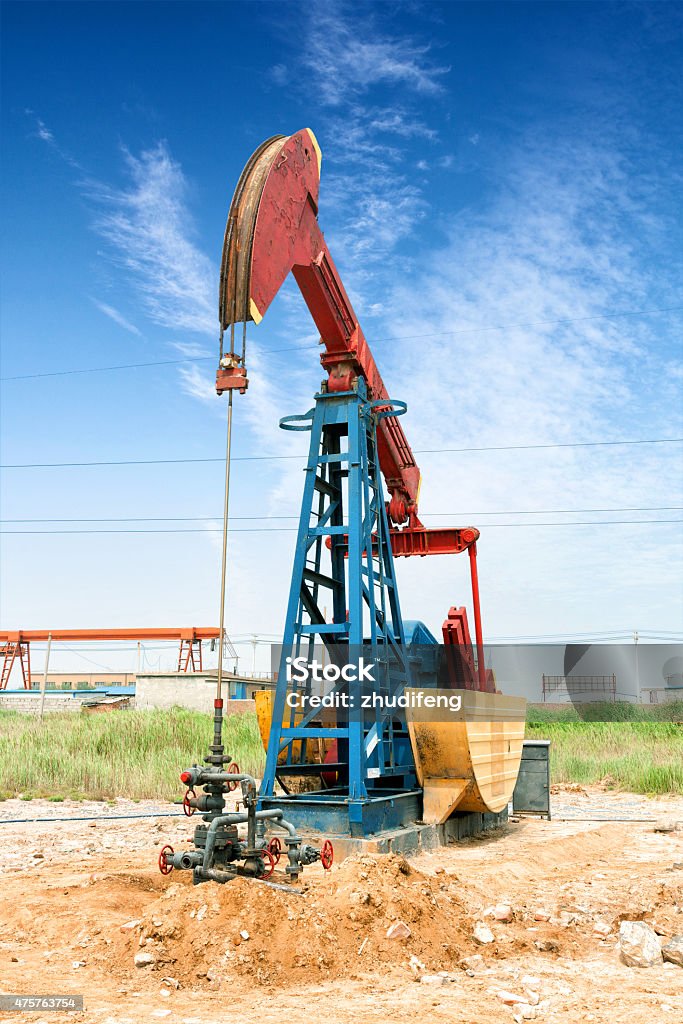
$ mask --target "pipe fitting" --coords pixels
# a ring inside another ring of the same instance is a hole
[[[174,854],[172,858],[173,867],[178,870],[189,870],[194,868],[201,864],[203,857],[201,851],[180,851]]]

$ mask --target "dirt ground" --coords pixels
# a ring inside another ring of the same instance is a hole
[[[616,933],[621,919],[647,920],[664,938],[683,933],[683,831],[655,832],[653,819],[683,820],[683,798],[655,800],[576,787],[555,787],[552,822],[524,817],[498,832],[407,861],[396,856],[354,856],[325,874],[319,864],[306,870],[302,895],[278,891],[241,878],[227,885],[192,886],[188,872],[162,877],[155,864],[164,843],[183,848],[192,831],[186,819],[163,815],[178,808],[119,800],[116,805],[7,801],[0,805],[0,992],[85,994],[84,1013],[11,1013],[3,1017],[14,1022],[72,1020],[110,1024],[162,1020],[175,1024],[279,1022],[288,1017],[346,1021],[514,1022],[513,1011],[498,995],[507,991],[534,1003],[532,1020],[608,1024],[683,1021],[683,968],[670,964],[648,969],[629,968],[620,962]],[[11,824],[11,819],[91,816],[101,820]],[[397,919],[409,926],[409,938],[387,939],[387,929]],[[509,904],[514,918],[497,922],[486,910],[497,904]],[[494,941],[479,945],[472,935],[478,921],[490,927]],[[159,814],[158,818],[104,820],[106,815]],[[152,954],[152,964],[136,968],[133,957],[142,951]],[[608,935],[593,931],[596,923],[610,926]]]

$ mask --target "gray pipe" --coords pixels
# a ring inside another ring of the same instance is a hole
[[[206,880],[212,880],[223,883],[233,880],[237,873],[224,872],[217,869],[212,869],[206,870],[198,866],[196,873]],[[300,889],[296,889],[289,885],[279,883],[271,882],[266,879],[252,877],[251,881],[258,882],[267,886],[299,896],[305,895]]]
[[[236,782],[246,780],[251,782],[256,789],[256,780],[251,775],[244,773],[213,772],[207,771],[202,771],[201,776],[201,781],[198,780],[194,785],[203,785],[212,784],[214,785],[226,782]]]
[[[174,854],[172,859],[173,867],[180,870],[186,870],[198,866],[202,863],[202,853],[199,851],[182,851]]]
[[[218,816],[212,820],[207,832],[206,841],[202,866],[204,871],[209,871],[215,845],[217,829],[224,824],[236,824],[248,822],[252,816],[247,812],[234,812]],[[294,838],[298,838],[296,831],[293,826],[282,818],[282,811],[278,809],[254,812],[253,818],[260,820],[272,820],[285,829]]]

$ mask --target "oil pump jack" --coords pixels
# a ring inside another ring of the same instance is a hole
[[[477,757],[466,729],[454,739],[441,736],[431,757],[424,757],[428,746],[410,730],[404,713],[380,706],[352,714],[326,713],[299,700],[312,694],[311,675],[300,684],[291,673],[291,662],[325,648],[330,664],[357,659],[361,651],[376,669],[371,688],[386,698],[398,697],[415,685],[438,687],[438,670],[423,651],[436,650],[437,641],[424,624],[402,620],[394,560],[399,557],[469,553],[475,635],[472,645],[465,607],[452,607],[443,625],[443,645],[459,653],[445,683],[496,700],[493,675],[485,670],[477,571],[478,530],[473,527],[428,529],[418,519],[420,472],[399,419],[408,410],[405,402],[390,398],[318,223],[321,150],[310,128],[288,136],[274,136],[262,144],[248,161],[235,190],[226,227],[219,286],[220,354],[216,385],[218,394],[228,393],[230,423],[233,393],[247,391],[246,322],[260,323],[287,276],[292,272],[320,335],[322,366],[327,375],[308,413],[281,419],[280,427],[310,434],[293,568],[275,691],[257,694],[257,712],[267,757],[258,797],[253,779],[241,775],[224,755],[221,735],[223,702],[217,697],[214,741],[206,770],[195,766],[180,777],[189,786],[205,785],[205,796],[187,793],[186,807],[203,811],[205,823],[195,831],[195,852],[162,855],[159,866],[195,867],[195,881],[217,876],[206,836],[217,830],[224,863],[217,872],[225,876],[230,860],[245,856],[246,873],[262,877],[272,871],[270,850],[279,856],[279,842],[263,838],[267,823],[288,829],[289,875],[295,878],[303,865],[319,858],[328,867],[333,854],[328,842],[320,851],[302,842],[295,829],[345,836],[366,836],[432,818],[442,820],[455,810],[500,812],[509,799],[521,754],[519,728],[494,766],[487,765],[490,730]],[[248,843],[239,847],[232,818],[222,826],[224,793],[241,781],[249,818]],[[348,693],[359,686],[346,676],[331,689]],[[244,324],[241,349],[235,339],[235,324]],[[427,789],[438,782],[436,802]],[[333,609],[329,622],[323,608]]]

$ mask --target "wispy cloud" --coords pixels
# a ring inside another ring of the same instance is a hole
[[[363,269],[352,276],[364,276],[371,265],[386,265],[387,257],[405,237],[411,234],[425,214],[427,203],[418,184],[414,181],[408,182],[403,174],[386,172],[376,181],[373,175],[366,178],[365,187],[360,189],[352,177],[339,173],[330,174],[326,180],[326,198],[329,206],[345,211],[344,223],[331,233],[334,251],[340,251],[344,264],[363,258]]]
[[[288,84],[288,79],[289,75],[287,66],[283,64],[279,63],[270,68],[270,75],[274,83],[279,86],[284,86]]]
[[[325,151],[329,164],[322,186],[326,222],[335,250],[339,252],[351,291],[368,303],[367,273],[383,274],[389,269],[393,253],[424,217],[427,206],[424,177],[418,179],[407,168],[429,170],[439,138],[434,104],[440,100],[449,68],[438,61],[431,47],[409,34],[388,34],[378,26],[372,11],[330,1],[312,8],[308,16],[303,64],[316,85],[318,102],[326,109],[324,141],[331,140]],[[392,87],[392,104],[375,102],[380,87]]]
[[[360,163],[378,170],[394,167],[402,160],[405,150],[405,142],[409,140],[424,140],[432,144],[438,137],[438,132],[427,125],[423,118],[410,113],[399,106],[388,108],[366,108],[355,102],[339,113],[332,115],[330,136],[335,139],[336,160],[343,159],[346,165]]]
[[[367,131],[373,132],[393,134],[405,139],[413,139],[420,138],[432,141],[438,137],[438,133],[434,128],[430,128],[421,120],[400,108],[395,107],[388,110],[368,111],[366,115]]]
[[[148,316],[156,323],[164,327],[209,335],[217,334],[216,289],[216,267],[194,241],[195,230],[187,205],[188,186],[180,165],[173,159],[166,144],[161,143],[137,156],[124,152],[130,183],[127,187],[117,189],[91,181],[88,186],[90,195],[97,200],[102,211],[95,221],[95,228],[111,247],[112,258],[129,272],[131,281],[141,296]]]
[[[58,141],[54,132],[41,118],[37,116],[33,110],[27,108],[24,112],[33,124],[33,128],[31,135],[43,142],[68,165],[73,168],[80,170],[81,168],[78,162]]]
[[[188,358],[207,357],[212,353],[205,347],[199,344],[192,342],[179,342],[175,341],[170,343],[170,346]]]
[[[651,213],[648,183],[632,173],[626,157],[614,148],[548,138],[525,140],[525,146],[507,164],[492,202],[442,225],[451,240],[436,251],[424,252],[423,268],[395,287],[388,308],[401,311],[386,332],[406,339],[374,347],[391,393],[410,402],[405,427],[416,449],[516,444],[561,443],[643,437],[680,436],[681,425],[672,388],[665,400],[677,346],[676,321],[672,316],[579,320],[599,313],[669,305],[672,280],[650,270],[649,257],[656,253],[671,226]],[[674,527],[621,526],[572,529],[487,529],[483,519],[480,549],[489,623],[507,622],[509,633],[527,633],[524,598],[516,611],[509,599],[520,587],[534,608],[535,632],[564,628],[569,618],[580,628],[590,629],[597,591],[605,604],[599,622],[623,627],[660,606],[665,622],[670,616]],[[681,503],[679,448],[674,446],[418,455],[424,474],[421,507],[426,512],[447,510],[643,507]],[[451,568],[434,564],[425,611],[452,603]],[[564,324],[480,331],[480,327],[566,319]],[[419,567],[402,569],[408,595],[419,576]],[[410,365],[410,388],[406,394],[402,368]],[[638,252],[632,245],[633,234],[641,240]],[[629,513],[605,518],[640,518]],[[657,596],[660,582],[669,597]],[[419,612],[406,603],[405,614]],[[514,514],[499,521],[520,521]]]
[[[50,143],[55,143],[55,138],[53,132],[47,128],[43,121],[41,119],[37,119],[36,135],[43,141]]]
[[[314,6],[311,16],[312,23],[305,59],[310,73],[315,77],[323,100],[332,106],[336,106],[368,92],[373,86],[382,85],[404,86],[425,97],[439,93],[443,90],[443,78],[449,69],[434,60],[429,46],[421,45],[404,36],[393,36],[382,33],[368,16],[362,14],[356,6],[352,9],[341,3],[327,2]]]
[[[180,377],[182,390],[191,397],[207,403],[216,404],[217,398],[215,387],[215,379],[210,377],[208,373],[203,372],[193,364],[190,368],[180,367],[178,371]]]
[[[101,312],[112,320],[125,330],[141,338],[143,333],[119,311],[114,307],[108,304],[92,298],[91,301]]]

